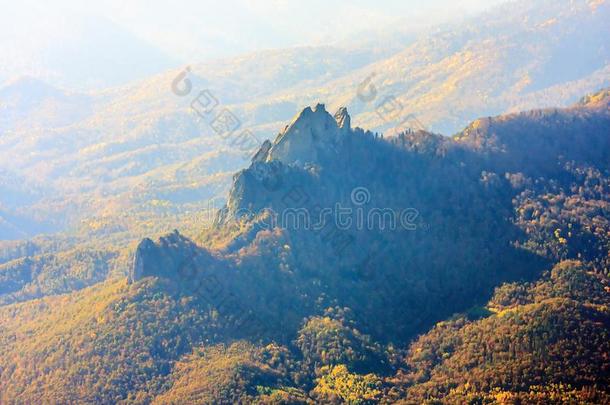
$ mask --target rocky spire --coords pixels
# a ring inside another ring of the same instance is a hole
[[[345,107],[341,107],[334,116],[328,113],[324,104],[317,104],[314,108],[306,107],[298,114],[294,118],[276,138],[273,142],[265,141],[253,158],[250,167],[241,171],[234,176],[232,186],[227,203],[224,208],[220,210],[215,220],[215,226],[219,226],[228,221],[235,218],[240,209],[246,207],[251,201],[264,201],[270,193],[283,186],[286,171],[293,165],[303,167],[309,164],[331,167],[341,153],[342,145],[347,138],[355,132],[351,128],[350,117]]]
[[[269,140],[265,140],[259,149],[253,157],[251,162],[262,162],[266,160],[270,149],[271,149],[272,145],[272,144]]]
[[[340,128],[346,131],[347,131],[351,130],[351,118],[348,113],[346,107],[340,107],[335,114],[334,117],[339,127]]]
[[[130,284],[135,282],[139,280],[144,277],[145,269],[148,259],[153,256],[156,249],[154,242],[148,238],[144,238],[137,247],[135,255],[133,264],[128,276],[128,281]]]
[[[277,138],[266,155],[266,160],[279,160],[285,163],[296,164],[302,164],[314,162],[319,162],[321,157],[335,151],[337,143],[341,137],[351,130],[349,115],[344,107],[340,108],[333,118],[326,110],[324,104],[317,104],[314,109],[307,107],[303,109]],[[260,152],[264,152],[265,144]]]
[[[128,276],[128,281],[130,284],[148,276],[173,277],[181,277],[180,271],[185,272],[185,266],[193,264],[196,259],[200,263],[210,260],[211,256],[205,251],[199,248],[190,240],[182,235],[175,229],[173,232],[159,238],[157,243],[148,238],[144,238],[139,244],[136,250],[133,264]]]

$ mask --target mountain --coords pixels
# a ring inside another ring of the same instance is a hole
[[[74,93],[52,86],[41,80],[25,77],[6,83],[0,90],[0,131],[4,132],[0,144],[0,183],[11,183],[15,174],[23,177],[20,195],[29,190],[30,198],[20,200],[17,206],[3,193],[0,199],[13,216],[23,217],[33,223],[42,222],[39,226],[21,227],[22,233],[16,234],[5,227],[0,228],[0,239],[27,238],[50,230],[84,234],[136,233],[138,238],[150,230],[138,232],[142,224],[171,214],[174,225],[179,216],[205,209],[207,201],[226,192],[230,184],[230,174],[248,161],[232,139],[225,139],[198,118],[190,104],[207,87],[223,108],[238,99],[242,102],[256,100],[294,82],[315,83],[340,75],[387,55],[387,51],[355,48],[341,49],[330,47],[302,47],[288,50],[270,51],[190,66],[189,78],[193,87],[191,96],[181,97],[172,92],[172,84],[183,69],[173,70],[139,82],[98,92]],[[275,120],[278,110],[261,105],[253,114]],[[254,128],[252,147],[258,146],[262,130]],[[293,114],[296,107],[287,103],[279,114]],[[242,130],[250,129],[241,115]],[[139,218],[136,224],[132,219],[135,215]]]
[[[14,175],[24,180],[17,194],[32,193],[16,207],[1,194],[3,224],[0,230],[0,239],[26,239],[42,233],[64,231],[71,235],[122,237],[134,240],[158,229],[143,224],[159,223],[159,218],[167,218],[161,228],[169,232],[177,223],[188,224],[195,213],[206,209],[206,201],[225,195],[230,186],[232,173],[248,165],[238,139],[225,139],[199,118],[191,105],[205,90],[241,122],[240,129],[250,131],[253,145],[267,139],[303,106],[325,99],[330,110],[347,105],[356,125],[389,135],[410,127],[451,135],[481,115],[494,115],[537,107],[568,106],[582,95],[608,85],[608,48],[603,39],[608,36],[609,1],[547,1],[533,2],[517,1],[460,22],[390,41],[387,36],[369,36],[366,41],[332,46],[302,47],[265,51],[191,65],[186,77],[192,85],[189,95],[179,96],[171,88],[185,68],[166,71],[163,64],[149,63],[151,75],[130,65],[120,72],[139,72],[137,81],[111,81],[122,85],[89,92],[66,90],[44,75],[20,69],[22,73],[47,79],[22,78],[4,83],[0,96],[0,184],[9,183]],[[72,28],[88,31],[102,25],[93,37],[120,28],[98,21],[89,27],[85,18]],[[129,57],[106,55],[101,66],[117,59],[127,63]],[[53,45],[70,48],[77,47],[58,40]],[[80,75],[90,71],[75,63]],[[99,49],[112,50],[101,39]]]
[[[48,5],[43,3],[26,1],[15,5],[0,16],[0,34],[4,40],[0,44],[0,53],[3,57],[4,62],[0,68],[0,82],[24,75],[37,77],[56,86],[67,87],[83,91],[121,85],[140,78],[162,72],[180,64],[176,60],[110,19],[97,14],[92,10],[78,12],[63,4]]]
[[[27,129],[34,127],[51,128],[64,126],[80,120],[90,114],[90,101],[88,96],[65,92],[42,81],[31,77],[22,77],[4,84],[0,89],[0,107],[2,111],[0,125],[0,131],[11,131],[18,130],[21,124]]]
[[[536,110],[475,120],[452,139],[423,131],[407,131],[390,138],[355,127],[345,108],[331,115],[322,104],[302,110],[273,140],[264,143],[248,167],[234,174],[226,205],[219,211],[212,226],[194,239],[175,231],[158,238],[144,238],[135,249],[129,279],[117,275],[79,291],[0,306],[0,402],[161,403],[465,403],[514,402],[539,403],[606,403],[610,394],[608,270],[610,190],[610,98],[607,90],[589,95],[571,107]],[[16,292],[39,264],[11,261],[1,266],[2,286]],[[18,256],[18,244],[3,253],[8,258]]]
[[[607,403],[610,398],[607,387],[610,362],[607,357],[610,322],[606,308],[608,297],[608,279],[591,273],[578,262],[564,261],[557,265],[539,281],[529,284],[505,284],[498,288],[486,308],[482,319],[474,320],[462,315],[440,323],[413,343],[403,361],[409,366],[407,375],[400,378],[405,390],[403,403],[420,403],[435,400],[444,403],[533,403],[537,404],[558,403]]]
[[[354,113],[354,122],[363,127],[386,132],[415,126],[406,119],[413,115],[429,130],[452,135],[476,117],[543,107],[566,106],[576,101],[583,94],[608,86],[610,51],[603,39],[609,35],[610,2],[606,1],[543,0],[535,2],[511,1],[457,24],[441,27],[419,38],[394,55],[315,88],[288,89],[267,99],[265,103],[272,103],[276,100],[290,101],[302,106],[324,98],[331,107],[346,106]]]
[[[556,210],[533,212],[536,199],[551,192],[577,206],[588,205],[606,210],[604,177],[609,168],[607,98],[597,106],[582,105],[565,110],[536,111],[475,121],[453,140],[426,133],[409,133],[387,140],[357,128],[352,130],[345,108],[332,117],[321,104],[302,111],[271,144],[264,144],[249,168],[236,174],[226,207],[220,213],[215,224],[223,231],[206,236],[222,253],[218,257],[205,252],[181,254],[185,242],[176,235],[157,246],[147,239],[139,249],[150,253],[135,254],[140,276],[160,274],[148,269],[147,260],[152,262],[150,269],[162,268],[163,275],[179,275],[179,271],[200,259],[211,273],[219,266],[234,268],[228,290],[257,289],[254,280],[259,254],[279,258],[259,265],[267,270],[261,276],[283,287],[296,285],[300,289],[282,294],[260,291],[253,295],[273,308],[283,308],[301,297],[324,296],[331,302],[338,302],[361,314],[363,329],[377,338],[376,332],[397,340],[408,339],[429,321],[425,312],[409,313],[402,308],[403,299],[418,299],[437,314],[451,310],[492,290],[499,281],[534,276],[547,264],[569,257],[585,258],[600,271],[607,267],[607,237],[590,228],[600,219],[596,208],[569,224]],[[577,183],[584,181],[584,172],[602,187],[589,197],[576,195]],[[360,300],[372,286],[383,293],[383,301]],[[549,232],[555,235],[562,246],[547,240]],[[539,220],[540,235],[529,226]],[[431,259],[429,252],[439,250],[444,253]],[[573,251],[564,236],[569,233]],[[270,267],[286,270],[268,273]],[[390,269],[369,274],[370,269]],[[340,221],[338,210],[347,214]],[[305,302],[295,307],[306,309]]]

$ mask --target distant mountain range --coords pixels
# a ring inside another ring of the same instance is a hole
[[[16,75],[34,76],[53,84],[75,89],[94,89],[120,85],[130,81],[161,72],[176,66],[179,62],[123,27],[107,18],[91,13],[75,13],[62,3],[49,4],[26,1],[8,7],[0,18],[0,51],[3,61],[0,71],[0,83],[9,80]]]
[[[191,66],[188,78],[192,84],[191,94],[182,97],[172,93],[172,85],[182,68],[119,87],[86,94],[54,88],[37,79],[23,78],[5,83],[0,90],[0,186],[19,198],[1,197],[0,239],[15,239],[53,231],[100,235],[119,232],[133,237],[142,224],[169,215],[173,218],[162,226],[167,230],[182,215],[204,210],[203,201],[225,194],[230,182],[230,173],[248,164],[242,153],[198,119],[190,104],[205,88],[240,120],[242,129],[250,129],[260,143],[305,105],[325,99],[330,110],[346,105],[352,113],[354,124],[390,135],[410,127],[452,135],[476,117],[545,106],[564,106],[576,101],[581,95],[608,85],[610,52],[605,41],[609,33],[610,4],[606,1],[549,1],[509,3],[457,26],[447,26],[417,38],[404,37],[393,43],[368,41],[362,47],[307,47],[263,52]],[[15,177],[22,179],[17,185],[11,183]],[[138,216],[137,224],[129,220]]]

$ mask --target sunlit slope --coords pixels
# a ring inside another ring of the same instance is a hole
[[[333,107],[344,105],[355,113],[355,123],[366,128],[389,129],[412,113],[428,128],[448,135],[457,131],[469,121],[479,116],[526,109],[570,104],[583,94],[608,85],[610,50],[605,39],[610,35],[610,3],[606,1],[561,1],[512,2],[456,26],[441,29],[418,40],[393,57],[377,62],[345,77],[328,83],[318,88],[304,89],[298,93],[289,90],[271,100],[295,101],[302,104],[312,103],[321,98],[329,101]],[[376,109],[389,96],[396,97],[401,107],[390,104],[391,113],[377,114]]]

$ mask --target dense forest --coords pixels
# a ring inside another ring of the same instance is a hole
[[[476,120],[453,138],[412,129],[391,138],[353,127],[344,108],[332,117],[322,105],[305,109],[271,142],[264,143],[248,168],[235,174],[226,206],[219,211],[212,227],[189,237],[178,231],[141,241],[137,247],[75,250],[62,255],[44,252],[44,245],[17,245],[0,253],[0,403],[245,403],[284,404],[343,403],[602,404],[610,401],[610,90],[587,96],[571,108],[538,110]],[[343,226],[334,218],[311,228],[282,213],[303,212],[313,217],[338,204],[355,215],[351,226]],[[356,226],[358,218],[369,218],[376,213],[374,226]],[[116,268],[134,257],[128,278]],[[34,259],[19,258],[23,249],[35,253]],[[404,213],[392,227],[390,213]]]

